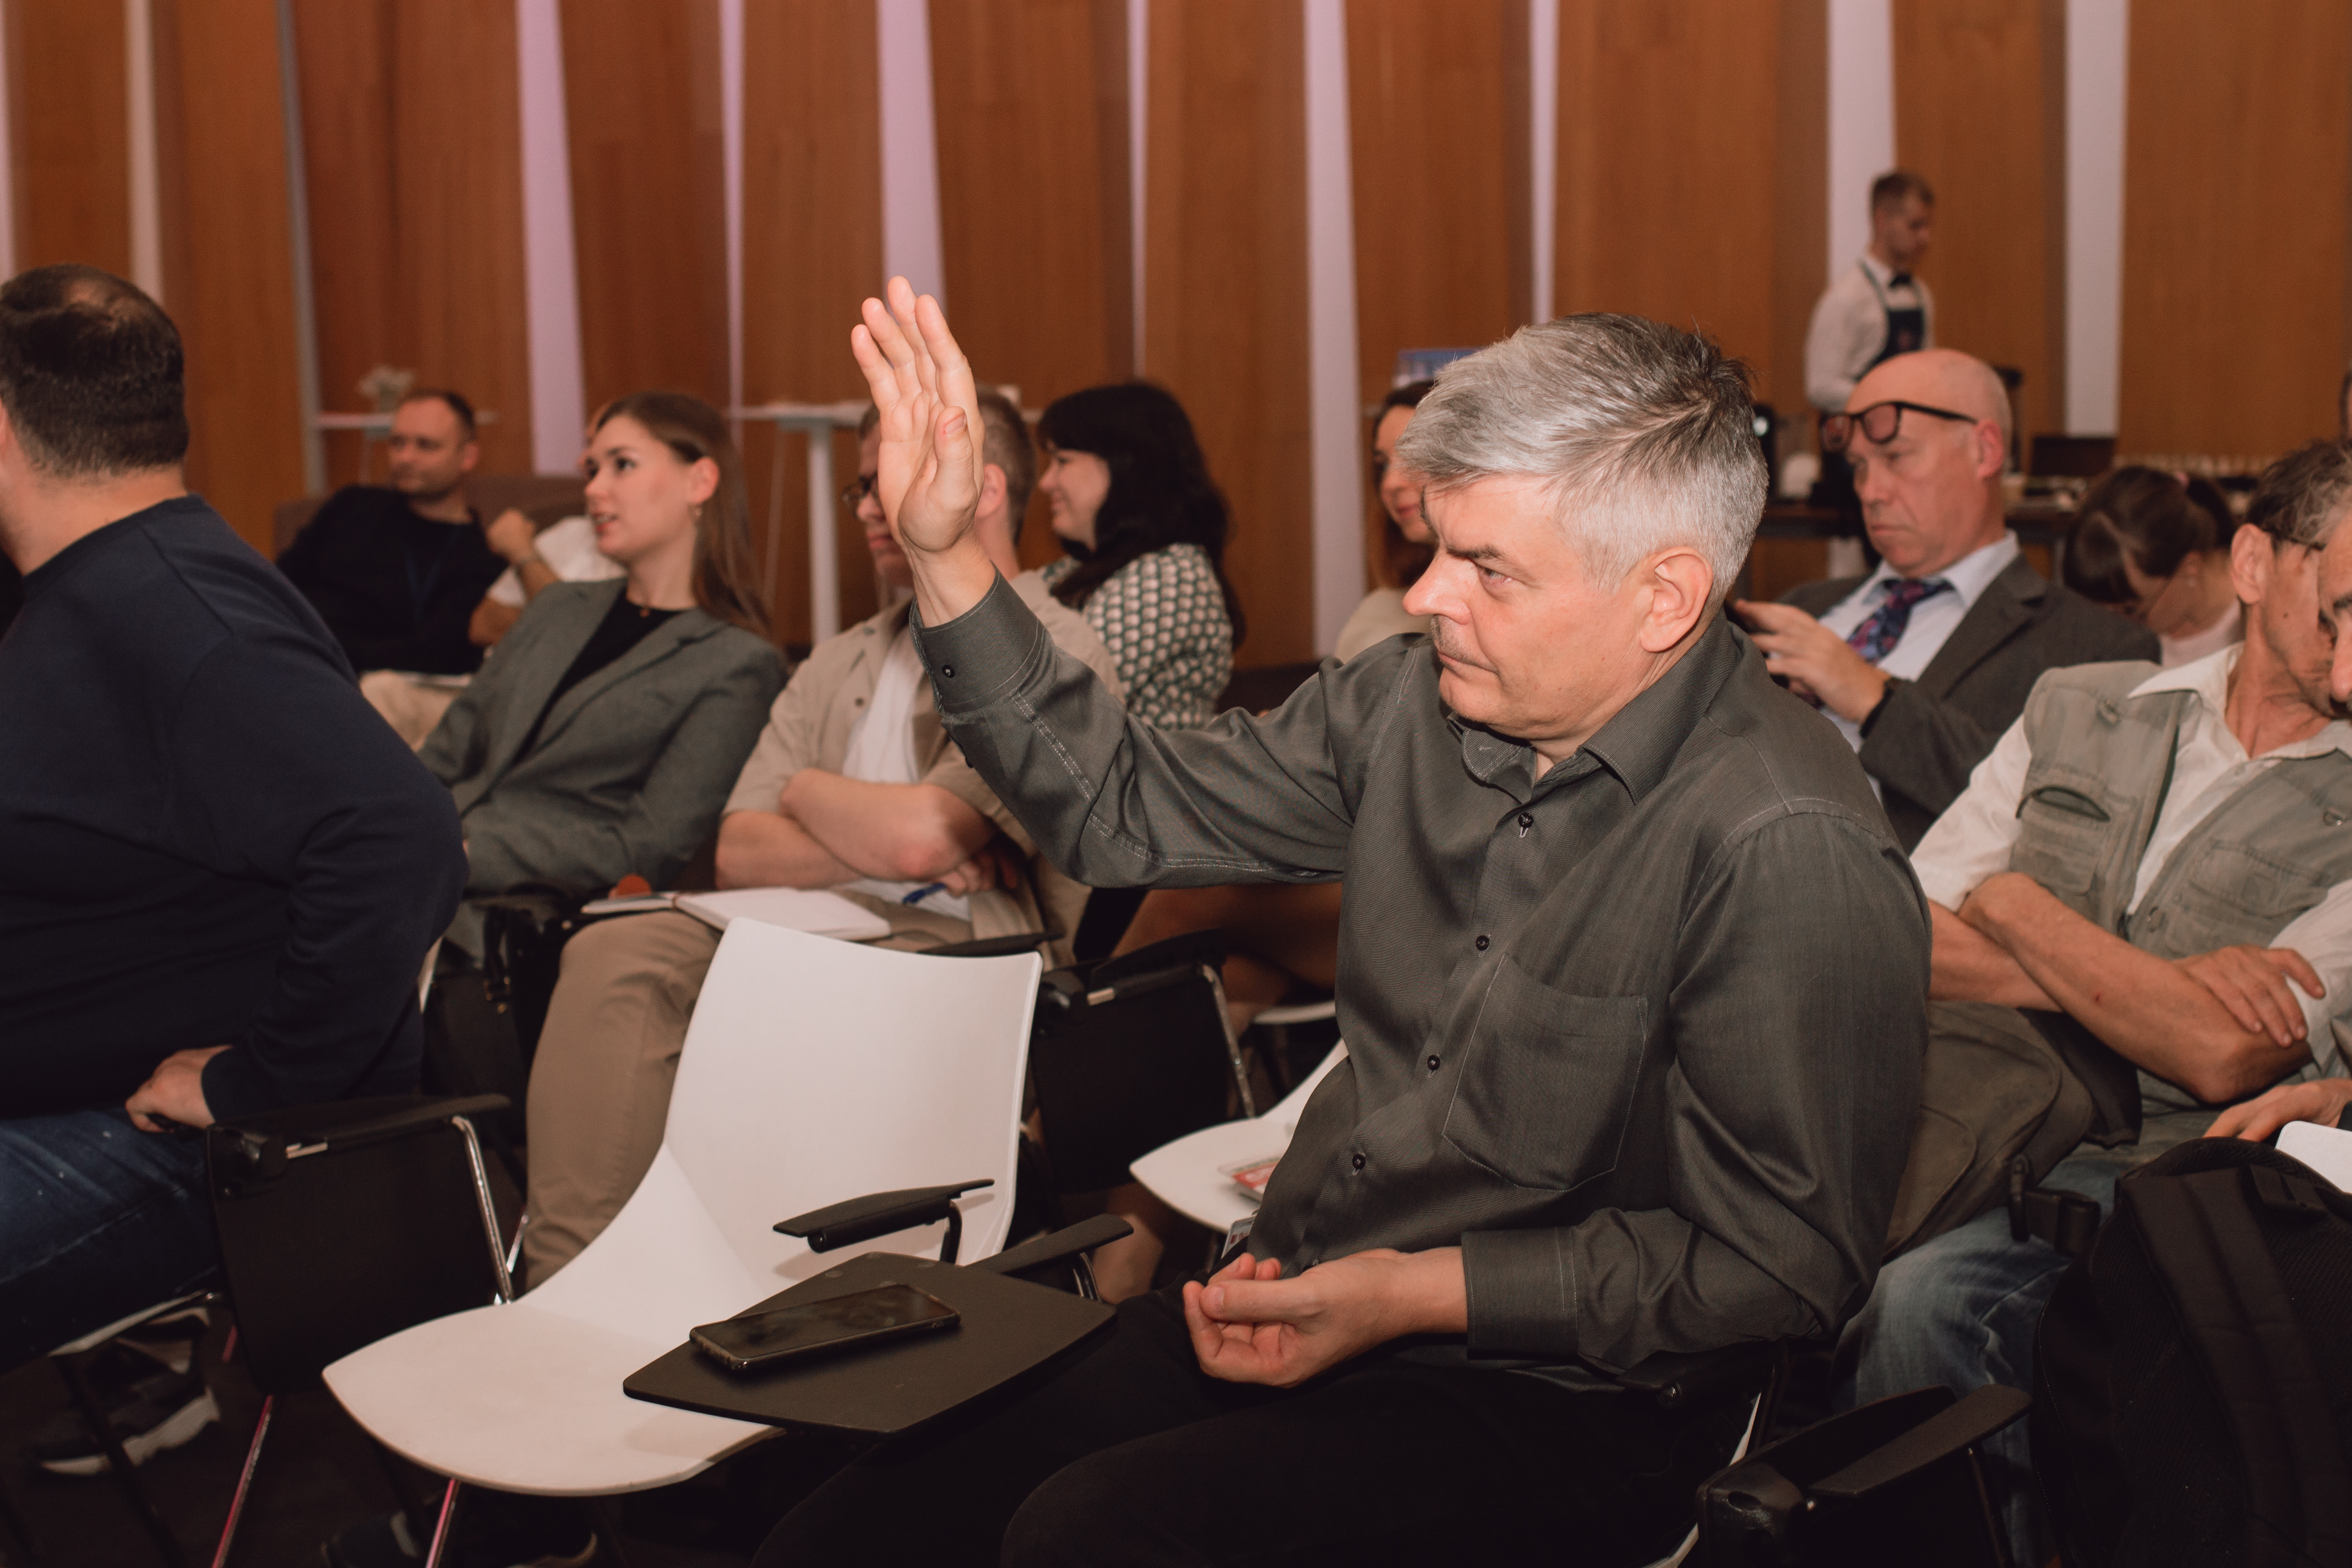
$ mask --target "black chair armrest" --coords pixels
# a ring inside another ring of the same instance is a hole
[[[1134,1233],[1130,1224],[1116,1215],[1106,1213],[1032,1240],[970,1266],[975,1270],[1013,1276],[1055,1264]]]
[[[215,1160],[218,1179],[233,1185],[250,1180],[271,1181],[281,1175],[289,1154],[352,1150],[404,1137],[457,1119],[481,1116],[508,1109],[511,1102],[507,1096],[492,1094],[457,1097],[398,1096],[281,1108],[255,1113],[206,1129],[208,1145]]]
[[[952,1263],[961,1233],[961,1217],[953,1200],[964,1193],[993,1185],[992,1179],[980,1179],[955,1184],[879,1193],[843,1202],[775,1223],[773,1231],[806,1240],[812,1252],[822,1253],[891,1233],[946,1220],[950,1227],[941,1260]]]
[[[1057,932],[1034,931],[996,936],[944,944],[922,951],[923,956],[976,957],[1018,956],[1034,952],[1042,945],[1057,938]]]
[[[1887,1486],[1979,1442],[2026,1415],[2032,1401],[2025,1392],[2003,1385],[1989,1384],[1973,1391],[1959,1402],[1808,1489],[1817,1498],[1849,1501]]]

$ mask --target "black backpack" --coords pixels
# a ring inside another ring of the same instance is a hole
[[[2352,1567],[2352,1199],[2268,1145],[2210,1138],[2176,1148],[2125,1179],[2093,1248],[2063,1275],[2038,1329],[2031,1432],[2035,1470],[2068,1568],[2180,1564]]]

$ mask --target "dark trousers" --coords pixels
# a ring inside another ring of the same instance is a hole
[[[217,1260],[205,1180],[204,1143],[194,1136],[141,1133],[119,1108],[0,1121],[0,1372],[146,1308],[216,1282]]]
[[[756,1559],[757,1568],[798,1564],[1290,1564],[1374,1565],[1510,1560],[1643,1565],[1671,1552],[1694,1519],[1696,1488],[1727,1460],[1748,1420],[1747,1404],[1670,1420],[1642,1396],[1573,1393],[1524,1373],[1426,1364],[1376,1353],[1297,1391],[1272,1391],[1219,1383],[1199,1373],[1173,1291],[1125,1302],[1114,1326],[1044,1382],[912,1438],[883,1445],[834,1478],[776,1526]]]

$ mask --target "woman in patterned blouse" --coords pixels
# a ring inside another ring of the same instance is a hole
[[[1234,647],[1241,638],[1243,616],[1221,564],[1229,523],[1225,500],[1209,476],[1189,417],[1172,395],[1140,382],[1084,389],[1057,400],[1046,408],[1037,430],[1046,461],[1037,484],[1050,502],[1052,526],[1068,553],[1042,573],[1055,596],[1084,614],[1117,662],[1129,711],[1157,726],[1192,727],[1208,722],[1231,676]]]

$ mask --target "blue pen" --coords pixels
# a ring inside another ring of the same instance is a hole
[[[933,894],[946,891],[947,884],[936,881],[925,885],[910,892],[902,899],[902,905],[908,906],[916,905]]]

